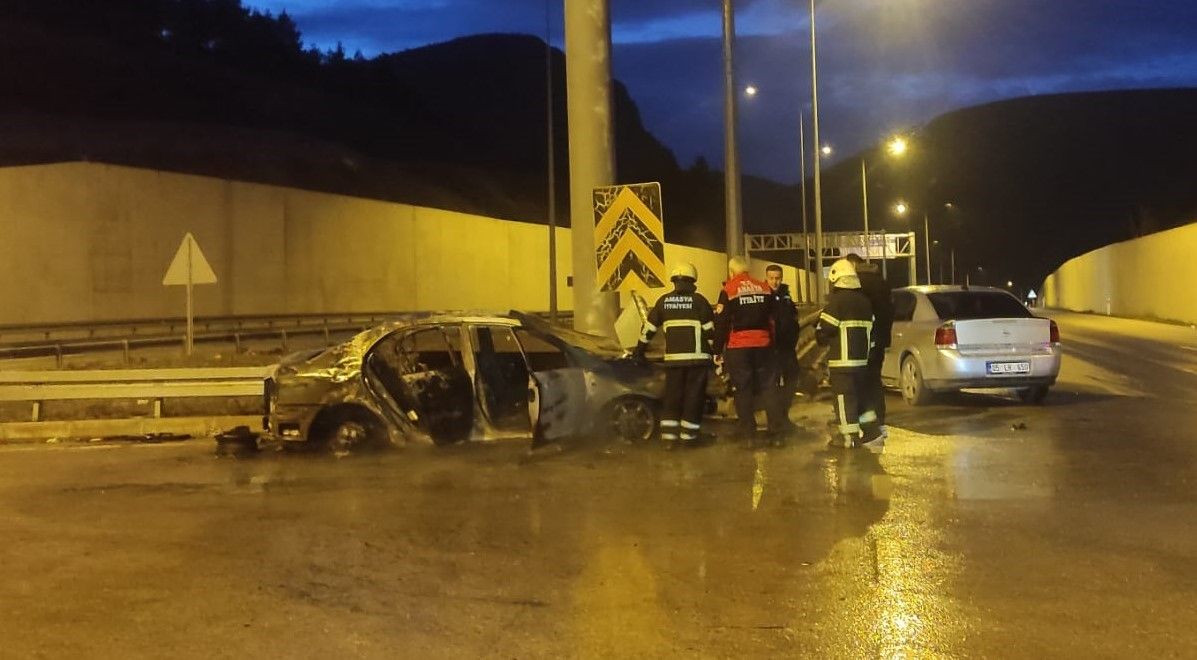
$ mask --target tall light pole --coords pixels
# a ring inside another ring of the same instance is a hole
[[[594,188],[613,184],[614,180],[613,113],[611,98],[610,20],[607,0],[565,0],[564,11],[566,57],[567,101],[573,269],[574,325],[578,330],[604,336],[613,336],[618,295],[598,292],[592,201]]]
[[[740,197],[740,177],[736,138],[737,122],[736,101],[737,91],[734,72],[734,43],[735,33],[732,0],[722,0],[723,37],[724,99],[725,167],[725,229],[726,255],[730,259],[744,253],[743,238],[742,209]]]
[[[803,268],[807,273],[802,290],[804,298],[802,302],[809,302],[810,244],[809,244],[807,198],[806,181],[806,158],[804,132],[804,120],[801,111],[799,115],[800,167],[801,209],[803,240]]]
[[[869,225],[867,183],[867,158],[862,156],[861,163],[862,206],[865,247],[865,260],[871,262],[871,242]],[[894,136],[886,141],[886,151],[891,157],[900,158],[908,151],[908,141],[903,136]],[[887,240],[884,223],[882,223],[882,277],[887,278]]]
[[[925,248],[926,254],[925,259],[926,269],[925,267],[927,285],[931,285],[931,242],[929,230],[929,220],[928,213],[924,211],[924,228]]]
[[[863,156],[860,163],[861,173],[862,199],[863,223],[865,250],[865,261],[871,263],[871,252],[868,209],[867,180],[866,160]]]
[[[816,302],[820,304],[823,300],[823,248],[821,185],[821,153],[819,127],[817,71],[817,55],[815,5],[815,0],[809,0],[811,55],[812,115],[813,140],[815,147],[813,180],[814,190],[815,220],[815,266]]]

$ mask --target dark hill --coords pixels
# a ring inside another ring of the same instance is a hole
[[[483,35],[374,58],[305,49],[291,19],[248,10],[235,0],[5,0],[0,14],[0,165],[85,159],[299,187],[534,221],[546,218],[544,42],[524,35]],[[1197,90],[1158,90],[1035,97],[985,105],[943,115],[917,132],[912,156],[896,165],[870,152],[873,227],[898,196],[930,211],[934,236],[957,248],[959,264],[986,267],[981,280],[1031,286],[1067,258],[1101,245],[1197,219],[1197,125]],[[669,240],[718,250],[724,245],[722,175],[701,161],[681,169],[668,149],[647,132],[624,86],[614,85],[617,161],[620,181],[662,181]],[[791,231],[800,226],[799,189],[749,177],[744,180],[744,209],[748,231]],[[858,160],[852,157],[826,172],[824,194],[828,230],[860,228]],[[564,54],[554,50],[559,218],[568,223]],[[890,217],[886,225],[897,229],[909,226]]]
[[[891,161],[879,151],[869,152],[871,218],[897,230],[910,226],[887,213],[888,204],[899,197],[914,203],[916,228],[921,231],[923,209],[929,210],[933,237],[957,246],[958,264],[972,268],[974,278],[1000,285],[1010,278],[1023,288],[1034,286],[1065,260],[1096,247],[1197,220],[1197,122],[1197,89],[1081,93],[1023,98],[983,105],[946,114],[930,122],[913,136],[914,149],[907,160]],[[824,193],[827,223],[835,229],[860,228],[859,157],[847,159],[828,172]]]
[[[544,42],[536,38],[516,35],[481,35],[372,59],[304,50],[291,19],[249,11],[234,0],[113,0],[105,5],[67,0],[13,0],[0,11],[0,87],[0,166],[82,159],[172,170],[434,206],[513,219],[541,221],[546,217]],[[671,240],[713,247],[722,245],[722,189],[708,185],[707,174],[679,169],[672,153],[644,129],[636,106],[621,83],[614,88],[617,164],[621,181],[660,180],[665,186]],[[568,175],[563,53],[554,51],[559,220],[568,225]],[[764,184],[781,195],[784,187]]]

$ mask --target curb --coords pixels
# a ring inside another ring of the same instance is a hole
[[[143,418],[0,423],[0,445],[43,442],[76,438],[108,438],[118,436],[144,436],[152,434],[188,435],[194,437],[210,437],[224,430],[243,425],[253,430],[261,426],[261,415],[161,418]]]

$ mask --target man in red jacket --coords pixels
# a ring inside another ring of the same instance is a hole
[[[772,289],[764,282],[750,277],[747,259],[736,257],[729,261],[729,278],[720,293],[716,310],[714,351],[723,354],[723,364],[734,388],[734,401],[738,420],[737,429],[739,437],[756,448],[754,412],[760,406],[767,411],[769,430],[778,445],[782,442],[781,434],[788,430],[788,419],[783,411],[778,410],[775,382],[777,375],[772,346],[776,307]]]

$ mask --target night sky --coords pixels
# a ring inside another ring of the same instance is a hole
[[[824,140],[844,155],[880,139],[889,132],[913,128],[948,110],[1004,98],[1069,91],[1161,87],[1197,86],[1197,3],[1192,0],[820,0],[818,11],[821,121]],[[701,154],[716,166],[722,163],[721,57],[719,0],[611,0],[615,75],[627,85],[649,129],[673,149],[684,167]],[[809,35],[805,0],[737,0],[737,64],[740,83],[759,86],[760,94],[741,103],[741,155],[746,172],[784,181],[798,180],[798,115],[809,110]],[[367,57],[483,32],[545,34],[546,0],[247,0],[250,7],[292,14],[308,42],[328,49],[340,41],[349,53],[359,50]],[[553,43],[561,45],[561,0],[551,0]]]

